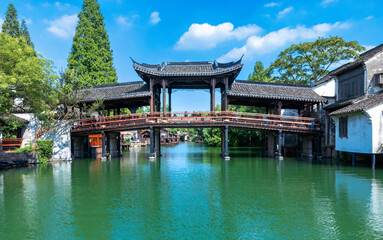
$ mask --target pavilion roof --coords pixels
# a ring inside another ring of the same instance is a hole
[[[380,104],[383,104],[383,92],[378,94],[368,96],[364,96],[353,99],[352,100],[350,104],[331,113],[330,114],[331,116],[338,115],[346,114],[363,111],[367,110]]]
[[[141,81],[136,82],[131,82],[112,84],[107,84],[90,87],[85,87],[80,90],[84,95],[80,101],[81,103],[94,102],[100,100],[106,101],[111,100],[118,100],[135,98],[146,97],[150,97],[151,95],[148,85]]]
[[[324,103],[328,101],[316,93],[309,85],[295,84],[278,83],[264,82],[247,81],[241,80],[236,80],[233,84],[231,90],[228,91],[228,96],[239,97],[246,97],[264,99],[276,100],[297,101],[315,103]]]
[[[170,62],[153,65],[143,63],[139,63],[133,60],[133,66],[136,71],[140,76],[145,75],[150,75],[156,77],[198,77],[215,76],[229,73],[238,71],[237,72],[233,79],[234,79],[241,69],[243,65],[242,62],[242,58],[237,61],[226,63],[220,63],[216,61],[192,62]]]

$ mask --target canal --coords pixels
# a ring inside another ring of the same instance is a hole
[[[342,166],[291,159],[279,160],[263,158],[261,149],[247,148],[230,149],[231,161],[225,161],[218,157],[220,149],[191,143],[182,143],[175,146],[162,148],[163,158],[152,163],[148,159],[148,150],[124,152],[123,158],[106,161],[84,159],[53,164],[0,171],[0,239],[207,239],[298,239],[378,239],[383,237],[383,170],[360,167]]]

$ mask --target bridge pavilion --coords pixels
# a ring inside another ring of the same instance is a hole
[[[283,132],[304,135],[308,140],[303,150],[307,157],[312,157],[312,137],[320,135],[320,128],[314,118],[314,108],[318,109],[327,100],[315,93],[310,86],[293,84],[267,83],[235,80],[243,66],[241,59],[235,62],[221,63],[216,61],[208,62],[171,62],[152,65],[133,61],[133,67],[143,81],[126,83],[102,85],[93,87],[85,95],[81,103],[89,104],[102,99],[103,103],[103,110],[114,111],[113,118],[106,118],[101,127],[94,127],[95,124],[79,124],[73,127],[71,136],[77,136],[95,133],[109,134],[115,132],[124,130],[149,128],[151,133],[150,157],[160,156],[160,128],[183,127],[221,127],[221,156],[228,160],[228,131],[229,127],[258,130],[263,130],[269,132],[268,147],[269,156],[282,157],[281,149]],[[190,115],[188,120],[182,113],[172,113],[171,97],[173,89],[210,89],[210,113]],[[129,108],[133,114],[139,106],[150,106],[150,114],[145,115],[146,120],[139,122],[120,122],[128,120],[119,118],[120,114],[120,108]],[[260,115],[228,112],[228,104],[264,107],[267,114]],[[305,113],[308,118],[282,116],[282,109],[295,109],[300,113]],[[215,93],[217,88],[221,91],[221,112],[215,112]],[[103,155],[108,153],[108,148],[103,141]],[[166,94],[168,94],[169,103],[166,102]],[[88,122],[82,119],[82,123]]]

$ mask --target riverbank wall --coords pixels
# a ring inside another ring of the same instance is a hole
[[[5,169],[17,167],[25,166],[29,164],[37,164],[38,162],[38,153],[36,152],[25,153],[5,152],[0,152],[0,170]]]

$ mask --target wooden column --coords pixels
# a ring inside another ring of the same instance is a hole
[[[169,102],[169,112],[170,114],[172,109],[171,108],[171,97],[172,89],[170,88],[168,88]]]
[[[165,79],[162,79],[162,85],[163,101],[163,116],[165,116],[166,112],[166,83]]]
[[[278,115],[282,115],[282,110],[281,112],[282,108],[282,102],[280,101],[278,101],[278,108],[277,113]]]
[[[156,88],[156,112],[161,112],[161,99],[160,101],[161,95],[161,90],[160,88]]]
[[[215,89],[216,81],[214,77],[211,82],[211,87],[210,91],[211,95],[211,106],[210,110],[211,112],[215,112]]]
[[[372,168],[375,169],[376,161],[376,155],[374,154],[372,154]]]
[[[224,80],[225,87],[224,90],[224,101],[225,105],[224,109],[225,107],[224,111],[228,111],[228,101],[227,97],[228,87],[228,78],[227,76]]]
[[[154,112],[154,91],[153,86],[154,82],[153,84],[153,79],[150,79],[150,90],[151,94],[150,103],[150,113],[153,114]]]

